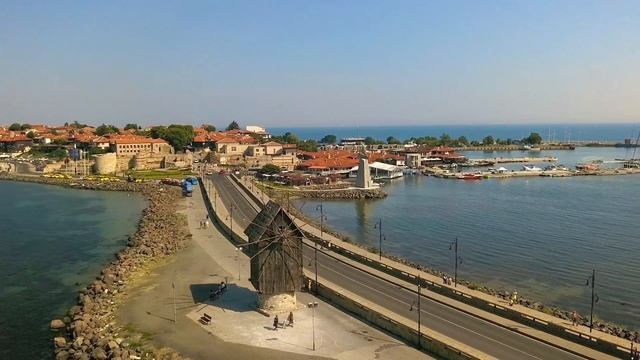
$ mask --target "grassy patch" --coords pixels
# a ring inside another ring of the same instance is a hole
[[[165,178],[171,178],[184,179],[185,177],[195,175],[191,170],[187,169],[182,170],[178,169],[172,169],[170,170],[141,170],[131,171],[127,173],[129,175],[137,179],[153,180],[157,180]]]

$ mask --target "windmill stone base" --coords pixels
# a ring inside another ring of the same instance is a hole
[[[272,294],[268,295],[262,294],[258,294],[258,306],[261,311],[271,314],[274,314],[292,311],[296,310],[296,296],[294,292],[290,293]]]

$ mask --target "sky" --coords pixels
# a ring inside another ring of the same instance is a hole
[[[432,1],[354,1],[240,1],[56,1],[0,0],[0,122],[56,123],[71,122],[154,125],[180,123],[226,125],[231,121],[268,126],[359,126],[392,125],[640,122],[640,2],[636,0]]]

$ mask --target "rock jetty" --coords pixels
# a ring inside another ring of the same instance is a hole
[[[170,256],[183,248],[190,235],[185,218],[176,213],[178,202],[181,198],[181,188],[149,183],[128,183],[123,181],[111,182],[84,181],[13,175],[1,175],[0,180],[24,181],[57,185],[82,189],[139,192],[146,198],[148,205],[144,211],[135,233],[129,237],[127,244],[88,286],[79,292],[77,304],[70,308],[65,316],[51,321],[50,327],[54,331],[53,346],[56,360],[78,359],[121,360],[158,358],[156,350],[142,343],[138,334],[133,334],[118,326],[115,321],[117,307],[120,302],[121,293],[136,274],[142,274],[152,260]],[[181,359],[180,355],[173,353],[166,355],[166,349],[162,349],[165,353],[162,358]]]

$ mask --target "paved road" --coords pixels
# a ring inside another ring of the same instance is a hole
[[[431,329],[499,359],[521,359],[526,360],[539,359],[570,360],[583,358],[511,331],[422,296],[420,301],[421,305],[421,328],[428,333]],[[409,319],[415,319],[417,325],[417,294],[362,271],[318,251],[318,275],[368,300]],[[242,196],[239,189],[226,177],[214,175],[212,180],[220,193],[220,198],[226,206],[234,205],[234,218],[238,224],[244,227],[248,226],[257,213],[256,207]],[[304,254],[304,267],[314,272],[314,248],[305,245]]]

